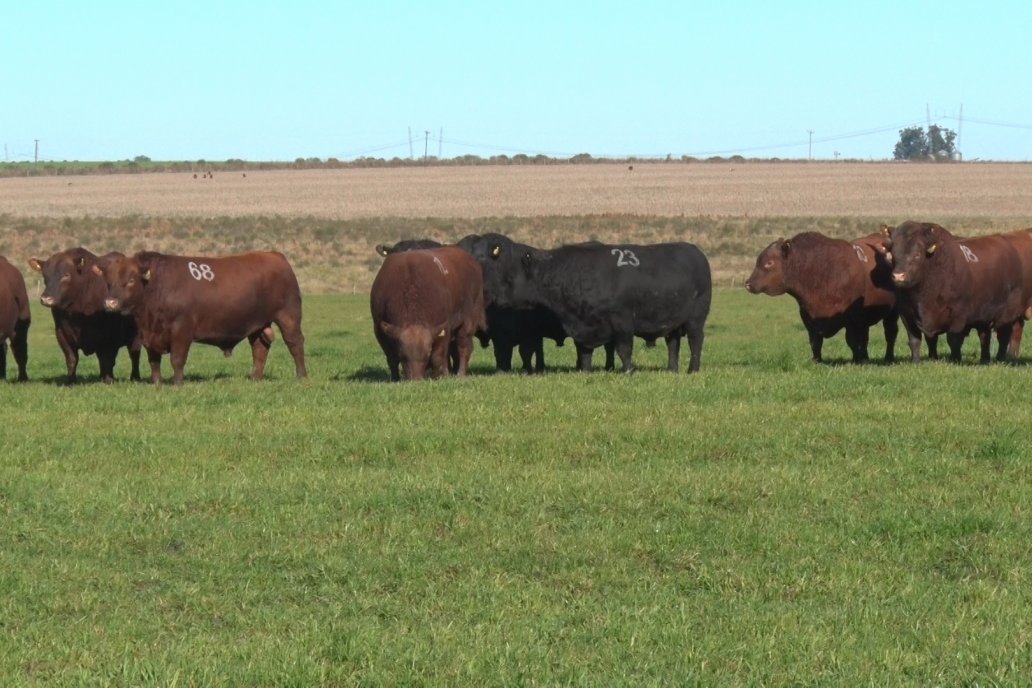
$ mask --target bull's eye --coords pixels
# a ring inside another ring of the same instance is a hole
[[[767,261],[763,266],[764,269],[769,269],[773,267],[774,263],[774,261]]]
[[[60,281],[62,281],[62,282],[70,280],[71,276],[67,273],[62,276]]]
[[[135,279],[129,279],[126,284],[126,287],[132,287],[135,283]]]

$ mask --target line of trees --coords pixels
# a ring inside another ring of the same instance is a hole
[[[955,159],[957,152],[955,145],[957,134],[951,130],[941,127],[936,124],[930,124],[926,131],[920,127],[910,127],[899,130],[900,138],[894,149],[894,160],[920,160],[951,161]]]

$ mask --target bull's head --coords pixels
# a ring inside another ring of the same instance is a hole
[[[94,273],[102,277],[108,287],[108,294],[104,302],[105,311],[130,314],[138,305],[142,298],[145,285],[152,279],[150,266],[141,257],[127,257],[120,254],[109,254],[95,264],[92,269]]]
[[[42,274],[45,286],[40,298],[41,303],[48,308],[67,308],[75,298],[85,291],[87,282],[92,278],[89,271],[96,258],[92,253],[81,247],[57,253],[45,260],[35,258],[29,259],[29,268]]]
[[[750,277],[746,280],[745,287],[749,292],[754,294],[761,293],[773,296],[784,294],[786,290],[785,265],[792,251],[791,242],[780,238],[766,247],[759,255]]]
[[[941,239],[938,225],[908,221],[894,228],[888,228],[887,256],[893,265],[892,282],[898,288],[908,288],[919,284],[923,279],[927,266],[937,253]]]

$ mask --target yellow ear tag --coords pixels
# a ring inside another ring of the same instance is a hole
[[[145,281],[149,281],[151,278],[151,272],[148,268],[148,270],[144,272],[141,276],[142,280]]]
[[[927,255],[933,255],[937,248],[937,244],[931,244],[927,249]]]
[[[446,331],[447,330],[443,329],[437,334],[438,338],[444,337],[446,333]]]
[[[491,254],[492,256],[497,258],[500,254],[500,246],[496,246],[492,249]]]

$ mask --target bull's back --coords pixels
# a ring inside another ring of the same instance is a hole
[[[635,328],[653,332],[679,325],[690,319],[704,317],[708,314],[712,288],[710,266],[703,253],[694,245],[682,242],[656,245],[583,245],[562,247],[554,252],[546,282],[561,316],[564,306],[581,317],[623,318],[629,313],[633,313]]]
[[[433,327],[449,318],[452,289],[448,281],[448,268],[442,264],[439,258],[436,262],[426,248],[398,253],[391,253],[385,259],[373,282],[370,291],[371,314],[375,322],[388,322],[394,325],[406,325],[423,324]]]
[[[300,289],[295,274],[283,255],[275,252],[255,252],[227,257],[163,256],[152,269],[152,282],[148,289],[148,304],[175,319],[188,318],[194,322],[196,337],[204,337],[209,333],[245,336],[274,319],[275,315],[285,309],[300,313],[301,301]]]
[[[978,313],[977,318],[1004,321],[1016,320],[1024,309],[1024,287],[1022,261],[1012,241],[998,235],[958,240],[960,253],[971,275],[971,290],[969,307]]]

